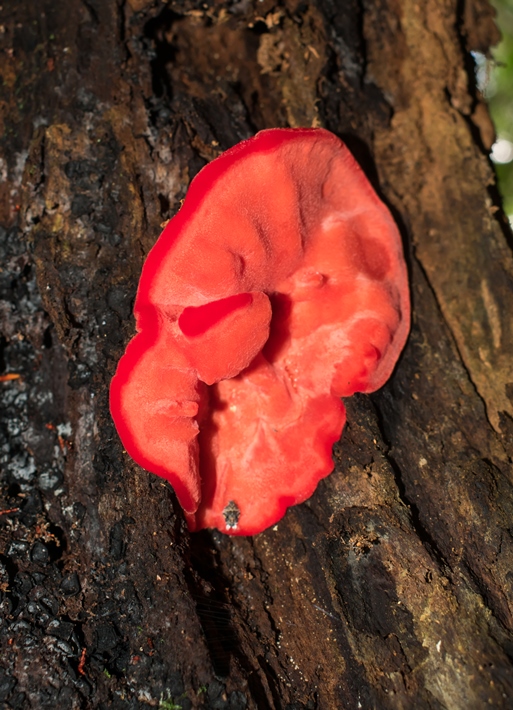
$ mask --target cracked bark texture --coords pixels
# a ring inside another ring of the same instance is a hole
[[[498,37],[487,0],[319,0],[161,1],[153,0],[19,0],[3,3],[0,31],[1,116],[0,283],[1,372],[15,376],[1,383],[0,576],[0,705],[7,708],[206,708],[470,710],[511,707],[513,700],[513,489],[513,241],[501,209],[487,152],[494,132],[475,85],[471,49],[486,52]],[[108,414],[108,384],[134,328],[131,310],[141,266],[163,223],[177,210],[192,176],[219,152],[265,127],[322,125],[344,138],[391,209],[402,230],[410,271],[413,312],[411,338],[391,380],[378,394],[348,400],[348,424],[333,452],[337,468],[307,503],[292,509],[276,527],[252,538],[229,538],[216,532],[188,533],[170,486],[137,467],[124,453]]]

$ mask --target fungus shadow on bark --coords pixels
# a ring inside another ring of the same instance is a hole
[[[210,531],[205,530],[194,534],[190,538],[189,555],[189,564],[184,568],[185,580],[191,596],[195,603],[198,616],[205,638],[215,675],[219,678],[229,677],[231,657],[239,644],[231,620],[231,609],[227,592],[229,585],[227,580],[222,579],[217,568],[216,554]]]
[[[232,658],[236,660],[246,673],[252,697],[258,702],[258,707],[264,709],[269,707],[266,693],[258,674],[244,651],[236,630],[242,624],[239,618],[235,624],[232,616],[236,609],[229,596],[229,590],[233,583],[220,568],[216,547],[220,544],[226,543],[221,534],[210,530],[203,530],[190,536],[189,563],[184,569],[186,584],[195,603],[199,621],[201,625],[216,677],[225,678],[230,676]],[[274,687],[276,681],[266,673],[270,687]]]

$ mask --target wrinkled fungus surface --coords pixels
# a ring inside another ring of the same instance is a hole
[[[233,147],[203,169],[193,180],[182,208],[166,227],[144,263],[134,310],[138,332],[121,359],[111,386],[111,412],[126,450],[141,466],[167,479],[174,488],[192,531],[211,526],[232,534],[254,534],[279,521],[288,507],[304,501],[333,469],[332,445],[339,438],[345,422],[345,409],[340,397],[377,390],[389,378],[407,337],[409,326],[409,293],[400,237],[394,221],[344,144],[324,129],[270,129]]]

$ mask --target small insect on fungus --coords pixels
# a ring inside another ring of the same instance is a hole
[[[237,529],[240,515],[240,511],[237,505],[234,501],[230,501],[223,510],[223,516],[225,520],[226,530],[233,530]]]
[[[391,215],[344,144],[325,129],[269,129],[229,149],[197,174],[178,213],[169,222],[144,263],[134,308],[137,332],[121,359],[111,385],[111,412],[124,447],[140,465],[170,481],[184,510],[191,531],[214,527],[232,535],[256,534],[280,520],[288,508],[311,497],[320,479],[333,471],[332,446],[340,437],[346,417],[341,397],[378,390],[389,378],[406,341],[410,320],[409,288],[400,235]]]

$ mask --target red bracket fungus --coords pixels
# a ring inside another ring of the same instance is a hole
[[[340,398],[377,389],[389,379],[409,331],[409,292],[400,236],[394,221],[342,141],[324,129],[270,129],[233,147],[204,168],[193,180],[182,208],[165,228],[144,264],[134,309],[137,332],[120,361],[111,386],[111,413],[126,450],[142,466],[172,483],[192,531],[213,526],[229,534],[254,535],[280,520],[288,507],[306,500],[333,468],[332,446],[339,438],[345,422],[345,408]]]

